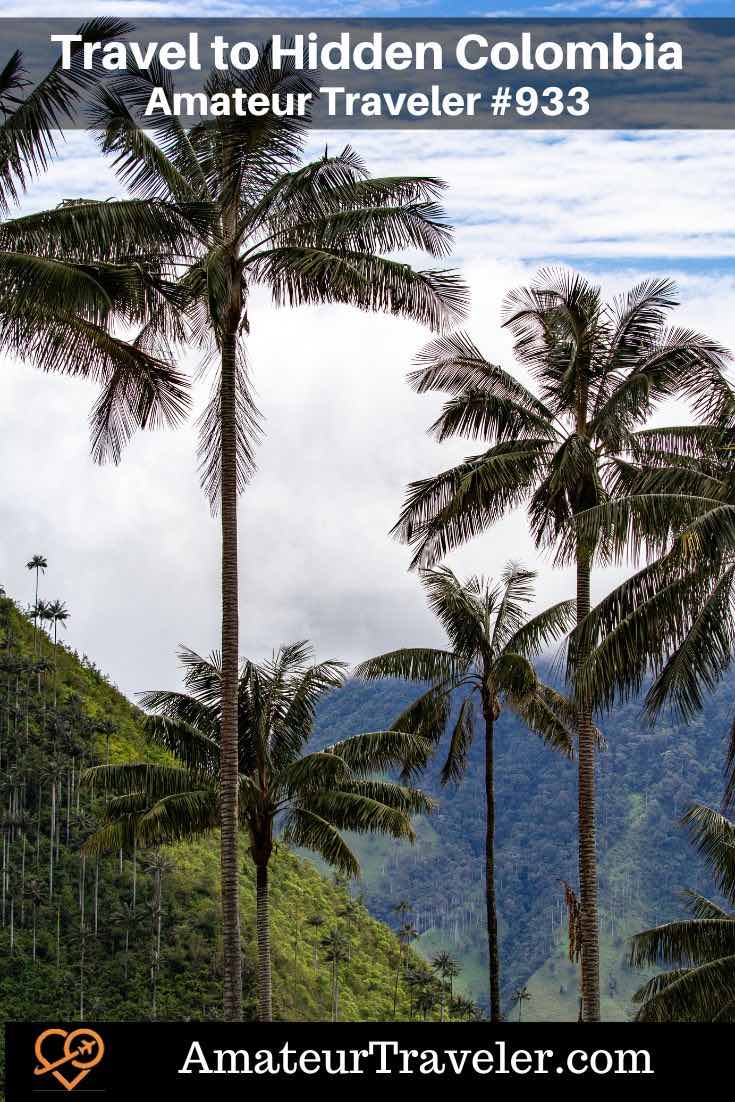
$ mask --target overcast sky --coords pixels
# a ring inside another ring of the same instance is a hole
[[[439,406],[435,398],[415,396],[404,381],[413,356],[431,334],[410,323],[339,308],[274,310],[265,294],[253,294],[248,355],[267,434],[259,453],[259,473],[240,501],[241,652],[258,657],[290,639],[311,638],[321,655],[353,661],[394,646],[441,641],[415,577],[407,573],[409,551],[388,538],[408,481],[434,472],[474,450],[472,445],[438,445],[424,434]],[[418,173],[442,176],[448,183],[447,208],[457,229],[454,265],[461,268],[473,292],[469,332],[488,358],[513,368],[508,336],[499,328],[501,299],[508,288],[530,279],[540,263],[564,262],[596,277],[610,296],[652,271],[676,277],[683,304],[673,317],[735,348],[735,269],[731,259],[735,221],[732,175],[735,136],[729,133],[607,134],[362,133],[315,135],[312,152],[352,141],[375,174]],[[87,412],[96,395],[93,386],[49,376],[5,359],[0,368],[0,581],[17,600],[30,601],[34,583],[23,565],[36,552],[50,561],[41,594],[66,601],[71,611],[67,641],[89,654],[126,693],[178,683],[174,649],[180,641],[205,652],[219,642],[219,530],[198,487],[193,430],[139,435],[118,467],[94,467],[88,455]],[[541,604],[572,595],[573,578],[537,558],[518,514],[448,560],[460,572],[496,573],[510,556],[538,566]],[[70,134],[59,160],[31,190],[23,209],[41,208],[71,196],[114,196],[122,191],[87,135]],[[187,4],[61,4],[59,14],[187,14]],[[561,12],[670,14],[671,5],[637,3],[564,5]],[[210,4],[212,14],[261,13],[264,7]],[[596,595],[608,589],[621,570],[597,575]],[[364,4],[361,14],[397,14],[393,5]],[[686,14],[717,14],[720,4],[686,5]],[[510,6],[514,13],[550,13],[551,5]],[[6,14],[40,14],[29,5],[12,4]],[[416,7],[416,14],[448,12],[445,4]],[[681,420],[686,411],[672,408],[660,418]],[[327,4],[307,9],[329,14]]]

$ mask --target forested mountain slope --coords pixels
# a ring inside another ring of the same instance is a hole
[[[686,727],[671,720],[647,727],[635,702],[621,707],[599,722],[609,746],[598,758],[598,831],[602,940],[603,1016],[623,1019],[629,1015],[630,996],[643,978],[626,967],[628,934],[681,913],[676,891],[685,886],[712,890],[677,822],[691,800],[720,803],[726,736],[735,711],[735,677],[730,676],[707,701],[703,714]],[[496,747],[498,891],[503,947],[505,1009],[510,1010],[513,990],[531,980],[532,1001],[524,1008],[524,1018],[575,1020],[577,1012],[576,969],[566,959],[566,920],[561,879],[576,885],[576,767],[542,746],[514,718],[504,714],[497,726]],[[357,843],[364,858],[366,899],[373,913],[387,919],[393,902],[403,897],[414,903],[413,919],[422,936],[415,946],[426,954],[444,947],[460,958],[465,970],[457,985],[482,1002],[486,997],[483,882],[482,741],[478,736],[472,751],[468,776],[459,788],[440,788],[434,766],[429,780],[421,783],[440,800],[438,811],[419,830],[419,843],[412,849],[371,840]],[[319,716],[319,741],[329,741],[355,731],[380,728],[391,722],[417,693],[416,688],[399,682],[351,683],[324,703]]]
[[[140,723],[141,715],[88,659],[52,643],[8,598],[0,597],[0,809],[2,837],[0,860],[0,1019],[148,1019],[206,1019],[221,1015],[221,947],[218,939],[218,839],[139,853],[134,866],[131,853],[83,859],[79,845],[96,826],[103,794],[78,783],[84,769],[95,762],[161,759],[162,752],[147,745]],[[329,1020],[332,1007],[332,968],[318,942],[334,928],[342,928],[349,940],[349,960],[339,966],[339,1020],[385,1020],[392,1017],[399,943],[394,934],[359,905],[351,907],[347,890],[280,846],[272,867],[272,926],[275,1017],[282,1020]],[[242,916],[246,1016],[254,1016],[255,938],[255,888],[251,862],[243,839]],[[409,996],[401,984],[397,992],[399,1017],[407,1017]],[[160,956],[155,955],[159,912],[161,931]],[[160,908],[155,884],[160,873]]]

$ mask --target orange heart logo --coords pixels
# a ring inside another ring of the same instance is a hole
[[[63,1029],[51,1027],[41,1033],[35,1041],[34,1052],[38,1062],[33,1075],[40,1076],[51,1074],[69,1091],[73,1090],[101,1060],[104,1053],[104,1042],[97,1032],[87,1027],[83,1027],[69,1032]],[[43,1050],[45,1041],[52,1036],[64,1038],[62,1055],[50,1060]],[[60,1069],[62,1067],[74,1068],[77,1074],[72,1078],[67,1078]]]

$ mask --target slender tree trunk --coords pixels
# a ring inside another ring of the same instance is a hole
[[[486,807],[486,849],[485,853],[487,930],[489,963],[490,1007],[490,1019],[493,1024],[502,1021],[500,995],[500,974],[497,913],[495,883],[495,806],[494,783],[494,704],[487,692],[483,692],[483,710],[485,725],[485,785]]]
[[[51,822],[49,836],[50,849],[49,854],[49,899],[53,900],[53,878],[54,856],[55,820],[56,796],[56,785],[54,780],[51,787]]]
[[[94,902],[94,933],[96,937],[98,934],[99,886],[99,856],[97,856],[95,862]]]
[[[21,871],[21,925],[24,926],[25,922],[25,880],[26,858],[26,836],[24,832],[22,840]]]
[[[224,1020],[235,1021],[241,1019],[241,960],[239,906],[238,828],[238,735],[237,712],[238,670],[238,544],[237,521],[237,441],[236,386],[236,334],[233,329],[223,340],[221,363],[221,501],[222,559],[221,593],[222,599],[222,698],[220,754],[221,897],[222,901],[224,984]],[[270,1020],[270,998],[268,999],[268,1020]]]
[[[85,951],[85,930],[83,924],[81,928],[80,965],[80,991],[79,1014],[79,1020],[84,1021],[84,973]]]
[[[162,917],[162,869],[158,867],[153,872],[152,946],[151,969],[151,1017],[155,1022],[157,1015],[157,984],[160,966],[161,931]]]
[[[268,872],[268,863],[256,864],[256,914],[258,961],[258,1021],[263,1022],[272,1022],[272,984]]]
[[[34,655],[36,655],[38,649],[37,645],[38,641],[38,614],[37,616],[38,602],[39,574],[39,569],[38,567],[34,568],[36,573],[35,590],[34,627]]]
[[[598,923],[598,891],[595,828],[595,780],[594,773],[595,759],[594,728],[591,709],[583,703],[578,713],[578,769],[579,775],[578,796],[579,864],[582,951],[581,966],[581,990],[584,1022],[600,1022],[599,940]],[[591,566],[589,552],[580,546],[577,553],[577,623],[588,615],[591,606],[590,587]],[[580,649],[577,658],[578,666],[586,659],[586,649]]]

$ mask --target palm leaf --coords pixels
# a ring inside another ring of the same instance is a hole
[[[295,806],[290,809],[284,826],[283,837],[287,843],[309,849],[321,855],[328,864],[349,876],[356,877],[360,876],[360,866],[357,858],[334,825],[309,808]]]

